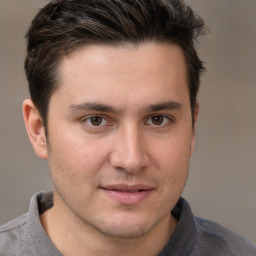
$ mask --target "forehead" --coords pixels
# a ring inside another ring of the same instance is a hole
[[[149,71],[158,71],[160,70],[156,67],[160,65],[162,70],[162,66],[166,65],[166,68],[173,69],[178,64],[181,68],[185,67],[185,60],[183,51],[179,46],[175,44],[164,43],[146,42],[148,43],[134,44],[129,43],[111,46],[112,45],[87,45],[76,50],[65,56],[60,63],[60,72],[62,76],[67,74],[68,75],[70,71],[74,73],[74,65],[81,64],[83,61],[83,66],[76,66],[76,70],[79,72],[81,67],[84,71],[86,67],[88,75],[94,68],[101,69],[104,73],[111,72],[115,72],[118,74],[130,72],[135,72],[139,70]]]
[[[182,50],[179,46],[172,44],[148,43],[138,45],[128,44],[116,46],[96,45],[90,45],[79,49],[64,57],[60,64],[58,72],[60,77],[60,85],[56,93],[63,96],[68,97],[71,101],[86,100],[90,97],[94,101],[100,98],[102,100],[113,100],[118,101],[118,97],[129,100],[129,96],[141,95],[145,98],[154,96],[166,97],[167,93],[176,95],[181,94],[188,94],[187,74],[184,55]]]

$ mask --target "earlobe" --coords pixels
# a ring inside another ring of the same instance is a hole
[[[41,158],[46,159],[48,158],[47,147],[47,142],[46,138],[44,125],[40,115],[37,109],[33,103],[31,99],[28,99],[23,102],[23,115],[27,132],[30,141],[37,155]]]

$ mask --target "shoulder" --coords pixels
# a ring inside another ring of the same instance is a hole
[[[13,238],[17,236],[14,234],[18,234],[21,230],[26,229],[27,225],[27,214],[25,214],[1,226],[0,227],[0,239],[1,237],[0,243],[4,237],[6,237],[10,236],[11,233]]]
[[[252,255],[256,255],[256,246],[251,242],[243,237],[212,221],[206,220],[195,216],[195,223],[197,227],[198,237],[198,242],[197,247],[207,255],[207,252],[214,251],[216,255],[228,255],[237,256],[246,255],[248,256]]]
[[[256,256],[256,247],[253,243],[239,235],[231,231],[215,222],[194,216],[188,203],[185,199],[181,198],[176,206],[172,212],[173,216],[177,218],[179,221],[177,228],[172,241],[172,247],[174,244],[179,252],[172,255],[183,255],[196,256],[200,255],[215,256]]]
[[[29,231],[28,227],[27,214],[25,214],[7,223],[0,227],[0,255],[14,255],[15,252],[20,250],[19,249],[24,245],[24,241],[29,235]]]
[[[40,255],[41,251],[46,255],[61,255],[58,251],[54,246],[46,234],[44,229],[41,224],[40,219],[40,213],[41,213],[53,206],[52,196],[52,192],[43,192],[36,194],[30,199],[29,212],[11,221],[0,227],[0,256],[4,256],[31,255]]]

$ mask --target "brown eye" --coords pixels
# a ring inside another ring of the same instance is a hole
[[[99,116],[94,116],[90,118],[90,122],[93,126],[97,126],[101,125],[103,118]]]
[[[91,115],[81,119],[81,121],[82,127],[88,131],[89,132],[103,132],[108,130],[113,124],[113,122],[112,122],[103,116],[97,115]]]
[[[160,125],[163,124],[164,120],[164,117],[161,115],[155,115],[157,116],[152,116],[151,119],[152,124],[156,125]]]

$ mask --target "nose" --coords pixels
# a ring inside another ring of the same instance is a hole
[[[110,161],[111,165],[115,168],[124,170],[129,173],[134,173],[138,172],[142,170],[147,166],[149,161],[149,157],[147,153],[147,145],[142,133],[136,125],[127,125],[125,128],[119,129],[113,143],[113,149],[110,156]]]

